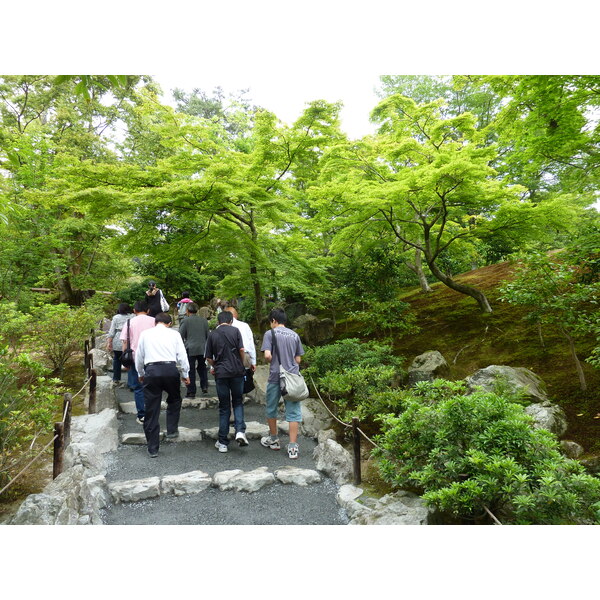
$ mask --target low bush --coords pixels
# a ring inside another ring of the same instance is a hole
[[[546,430],[533,428],[531,419],[522,407],[497,394],[480,391],[467,395],[464,382],[437,381],[421,382],[403,394],[401,414],[381,416],[382,432],[377,442],[381,449],[376,451],[383,479],[392,485],[421,493],[429,505],[450,516],[471,519],[486,518],[486,508],[505,523],[528,524],[583,524],[600,523],[600,479],[585,473],[583,467],[576,461],[568,459],[560,453],[557,438]]]
[[[328,395],[338,408],[338,416],[344,420],[349,420],[353,415],[363,419],[373,419],[382,412],[396,412],[399,404],[397,385],[405,373],[402,368],[403,359],[392,354],[391,345],[375,342],[363,342],[353,338],[336,342],[325,346],[308,349],[303,359],[308,365],[304,372],[307,377],[312,376],[319,391]]]

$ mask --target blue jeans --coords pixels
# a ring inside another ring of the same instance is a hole
[[[145,410],[143,386],[139,381],[138,373],[134,365],[128,370],[128,387],[133,389],[137,413],[137,418],[143,418],[145,415]]]
[[[120,360],[123,352],[119,351],[113,350],[113,381],[117,382],[121,382],[121,372],[122,366]]]
[[[228,445],[229,423],[231,411],[231,406],[233,406],[235,432],[245,432],[246,426],[244,421],[243,392],[244,376],[228,378],[215,378],[217,395],[219,400],[219,426],[218,441],[223,444]]]

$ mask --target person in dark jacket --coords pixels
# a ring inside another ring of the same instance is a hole
[[[205,360],[205,348],[209,332],[208,321],[203,317],[198,315],[198,304],[191,302],[187,304],[187,314],[185,319],[180,323],[179,330],[185,346],[190,367],[190,374],[189,372],[190,383],[187,387],[187,392],[186,397],[191,398],[195,397],[196,393],[196,369],[200,380],[200,387],[205,395],[208,391],[208,377]]]
[[[228,452],[229,421],[232,407],[234,415],[235,439],[240,446],[248,446],[248,441],[245,434],[246,426],[244,419],[243,392],[245,369],[243,365],[244,350],[241,333],[238,329],[232,326],[233,316],[229,311],[222,311],[217,318],[219,324],[216,329],[210,332],[206,345],[205,354],[207,360],[211,366],[211,372],[214,376],[219,400],[219,428],[218,439],[215,446],[219,452]]]

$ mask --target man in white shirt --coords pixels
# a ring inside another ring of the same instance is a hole
[[[163,390],[167,393],[167,406],[166,415],[167,439],[178,438],[178,427],[181,405],[180,377],[178,366],[181,370],[181,377],[185,384],[189,386],[189,364],[182,338],[178,331],[170,329],[172,318],[166,313],[160,313],[155,316],[156,327],[141,332],[135,356],[136,369],[140,380],[144,385],[145,416],[144,423],[144,430],[148,446],[148,454],[153,458],[158,456],[160,432],[159,418]]]
[[[251,368],[254,372],[256,368],[256,352],[253,334],[250,326],[246,323],[238,320],[238,311],[233,307],[227,307],[226,310],[232,313],[233,317],[232,325],[240,331],[245,352],[248,355],[244,361],[244,368]]]

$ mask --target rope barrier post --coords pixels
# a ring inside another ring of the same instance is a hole
[[[64,423],[58,422],[54,424],[54,431],[55,435],[54,444],[53,471],[53,479],[60,475],[63,469],[64,440]]]
[[[93,327],[91,330],[91,348],[95,348],[95,330]]]
[[[63,410],[63,417],[64,429],[64,439],[65,447],[69,445],[70,441],[71,414],[72,410],[72,394],[68,393],[64,393]]]
[[[89,371],[90,352],[89,351],[89,340],[86,339],[84,343],[84,368],[89,377],[89,375],[88,371]]]
[[[352,420],[353,441],[354,457],[354,484],[358,486],[361,484],[361,458],[360,445],[359,424],[359,420],[357,417],[353,417]]]
[[[97,377],[96,370],[92,368],[91,372],[90,381],[89,393],[88,414],[92,414],[96,412],[96,388],[97,380],[96,382]]]

